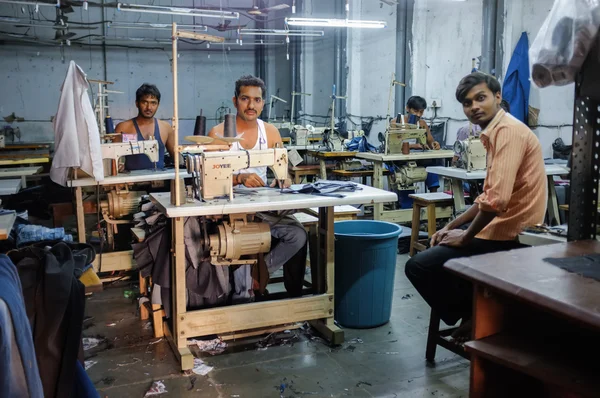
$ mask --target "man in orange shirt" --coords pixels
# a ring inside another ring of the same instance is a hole
[[[471,284],[443,270],[444,263],[451,259],[514,249],[521,246],[518,242],[518,234],[526,227],[543,222],[546,208],[547,194],[546,178],[541,146],[538,139],[530,129],[501,108],[501,86],[494,77],[477,71],[462,79],[456,91],[456,98],[463,106],[463,111],[471,122],[480,126],[482,131],[480,136],[487,153],[487,173],[484,185],[484,191],[467,211],[432,236],[430,248],[412,257],[406,264],[405,271],[408,278],[427,302],[447,325],[453,325],[462,318],[462,323],[455,336],[458,341],[470,337],[470,329],[472,290]],[[467,229],[460,228],[470,223]]]

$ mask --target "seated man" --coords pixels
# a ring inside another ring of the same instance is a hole
[[[439,150],[441,145],[434,140],[429,127],[422,117],[427,106],[426,100],[419,96],[411,96],[406,103],[406,114],[403,115],[405,123],[418,124],[420,128],[425,129],[427,133],[427,143],[430,149]],[[437,192],[440,186],[439,180],[439,176],[436,174],[427,173],[425,185],[430,192]],[[400,207],[404,209],[408,209],[412,208],[413,202],[409,195],[415,191],[400,191],[399,198]],[[435,159],[437,160],[426,160],[418,162],[419,166],[425,167],[432,166],[439,166],[443,165],[443,160]],[[411,143],[409,148],[419,150],[424,149],[420,143]],[[397,123],[397,117],[391,120],[391,123]]]
[[[159,152],[159,160],[157,166],[159,168],[164,168],[164,162],[165,148],[173,158],[174,146],[173,128],[167,122],[159,120],[154,117],[159,107],[161,95],[157,87],[153,85],[145,83],[137,89],[135,105],[138,110],[138,115],[134,118],[120,123],[115,127],[115,132],[121,134],[133,134],[137,136],[138,141],[154,139],[158,140]],[[144,154],[133,155],[125,156],[125,163],[119,165],[119,171],[132,170],[154,169],[154,163]]]
[[[408,99],[406,106],[406,114],[404,116],[405,123],[418,124],[420,128],[425,129],[427,133],[427,143],[430,148],[436,150],[440,150],[440,144],[434,140],[429,127],[426,122],[422,118],[424,112],[427,107],[427,103],[425,99],[419,96],[413,96]],[[411,143],[410,149],[423,149],[421,145],[417,143]],[[397,116],[390,121],[392,123],[397,123]]]
[[[237,111],[236,120],[236,130],[239,135],[243,134],[242,141],[232,145],[231,150],[255,150],[273,148],[278,144],[283,147],[280,133],[276,127],[259,119],[264,106],[264,101],[266,94],[266,86],[262,80],[253,76],[242,76],[235,84],[235,94],[233,98],[233,104]],[[293,220],[274,216],[270,214],[259,213],[258,216],[271,225],[271,233],[274,238],[279,239],[279,243],[264,257],[270,275],[285,265],[298,252],[306,245],[307,235],[303,226]],[[263,187],[267,185],[267,166],[244,169],[234,175],[233,184],[249,187]],[[217,139],[224,136],[224,122],[210,129],[208,136],[216,138],[215,143],[225,143]],[[291,180],[286,180],[283,185],[288,188],[291,184]],[[274,187],[277,183],[275,179],[269,186]],[[298,271],[284,269],[284,273]],[[304,271],[305,261],[301,265]]]
[[[501,89],[499,82],[494,77],[476,71],[462,79],[456,91],[456,98],[463,106],[464,113],[472,123],[477,124],[483,129],[481,137],[487,152],[487,174],[484,184],[484,191],[468,210],[432,236],[430,248],[412,257],[406,264],[405,273],[417,290],[446,324],[453,325],[462,318],[462,324],[453,336],[459,341],[469,338],[471,329],[472,288],[468,282],[445,271],[442,265],[451,259],[519,248],[518,235],[524,228],[543,222],[546,206],[546,178],[540,141],[529,128],[506,112],[500,107]],[[471,223],[466,230],[459,229],[463,224]]]

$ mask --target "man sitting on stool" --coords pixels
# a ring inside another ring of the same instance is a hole
[[[462,325],[452,336],[461,342],[469,338],[471,329],[472,291],[470,283],[444,270],[442,265],[451,259],[519,248],[518,235],[524,228],[543,222],[545,213],[547,197],[546,178],[541,147],[538,139],[528,127],[500,108],[501,88],[499,83],[494,77],[476,71],[462,79],[456,91],[456,98],[463,106],[464,113],[472,123],[477,124],[483,129],[480,136],[487,153],[487,174],[484,184],[484,191],[468,210],[432,236],[430,248],[414,256],[406,263],[405,274],[425,300],[447,325],[453,325],[462,318]],[[470,222],[470,226],[465,231],[458,228]]]
[[[236,121],[236,131],[238,136],[243,134],[242,141],[233,144],[230,150],[257,150],[271,148],[275,148],[278,144],[283,147],[280,133],[276,127],[259,119],[264,106],[264,99],[266,95],[266,85],[261,79],[251,76],[242,76],[235,84],[235,94],[233,98],[233,104],[237,110]],[[258,213],[257,216],[270,224],[272,237],[280,240],[265,257],[266,265],[270,275],[284,266],[284,280],[291,276],[295,283],[300,277],[303,281],[305,266],[305,258],[298,262],[298,269],[290,269],[288,262],[293,257],[304,247],[307,241],[307,235],[304,227],[292,219],[267,213]],[[233,176],[233,185],[241,185],[253,188],[267,186],[267,166],[244,169]],[[217,140],[219,136],[224,137],[224,122],[210,130],[208,135],[215,138],[215,143],[226,143]],[[291,183],[290,179],[284,182],[284,187],[289,187]],[[270,186],[275,187],[278,182],[274,180]]]

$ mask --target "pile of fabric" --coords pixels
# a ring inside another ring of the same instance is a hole
[[[87,244],[74,244],[52,241],[43,241],[11,251],[6,255],[0,254],[0,320],[3,324],[2,331],[3,347],[0,374],[0,395],[14,397],[99,397],[83,367],[82,333],[85,304],[85,288],[79,279],[84,268],[94,261],[95,250]]]

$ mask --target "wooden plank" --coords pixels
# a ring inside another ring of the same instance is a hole
[[[269,327],[252,330],[235,332],[220,334],[219,336],[221,339],[226,341],[239,339],[267,334],[274,333],[282,332],[288,330],[292,330],[300,328],[302,324],[297,323],[291,324]]]
[[[13,226],[16,219],[16,213],[12,212],[14,213],[9,213],[0,215],[0,240],[6,240],[8,237],[11,231]]]
[[[175,34],[179,37],[186,38],[196,40],[212,42],[217,43],[223,43],[225,40],[225,38],[221,36],[216,36],[202,33],[198,33],[189,31],[178,30]]]
[[[50,144],[9,144],[4,147],[5,148],[0,148],[0,152],[5,151],[15,150],[22,149],[27,149],[31,150],[40,149],[48,149],[50,148]]]
[[[374,218],[379,220],[386,221],[394,223],[407,223],[411,222],[413,209],[402,209],[396,210],[382,211],[378,218]],[[446,206],[444,207],[440,207],[436,209],[436,219],[449,218],[452,216],[452,206]],[[425,209],[422,208],[421,221],[427,220],[427,215]]]
[[[135,260],[133,258],[133,250],[127,251],[102,253],[102,270],[99,269],[100,263],[100,255],[98,254],[95,259],[93,263],[94,270],[97,272],[108,272],[126,270],[130,270],[134,269],[135,264]]]
[[[333,295],[328,294],[269,302],[261,302],[188,312],[178,315],[177,322],[180,328],[178,333],[186,338],[254,329],[329,317],[333,317]]]
[[[546,383],[565,388],[570,391],[592,397],[597,396],[600,389],[600,380],[597,376],[598,366],[595,362],[595,358],[591,360],[578,351],[571,351],[565,348],[561,349],[561,344],[554,344],[543,339],[533,339],[516,336],[497,334],[483,339],[464,343],[467,351],[493,362],[533,377]]]
[[[176,343],[172,333],[168,322],[164,320],[163,326],[164,336],[171,347],[177,359],[180,363],[182,371],[193,369],[194,363],[194,357],[193,355],[187,346],[183,347],[178,347]]]
[[[1,159],[0,162],[0,166],[30,164],[48,163],[50,158],[46,157],[41,157],[39,158],[30,158],[14,160],[12,159]]]
[[[34,166],[32,167],[26,167],[8,168],[4,168],[0,169],[0,178],[11,177],[15,177],[28,176],[36,174],[42,171],[44,167],[38,166]]]
[[[175,342],[179,348],[186,347],[187,343],[186,338],[194,336],[187,333],[183,324],[186,317],[186,284],[185,271],[186,267],[184,233],[184,219],[180,217],[172,219],[172,246],[173,251],[172,256],[171,288],[172,292],[172,309],[174,321],[173,335]]]

